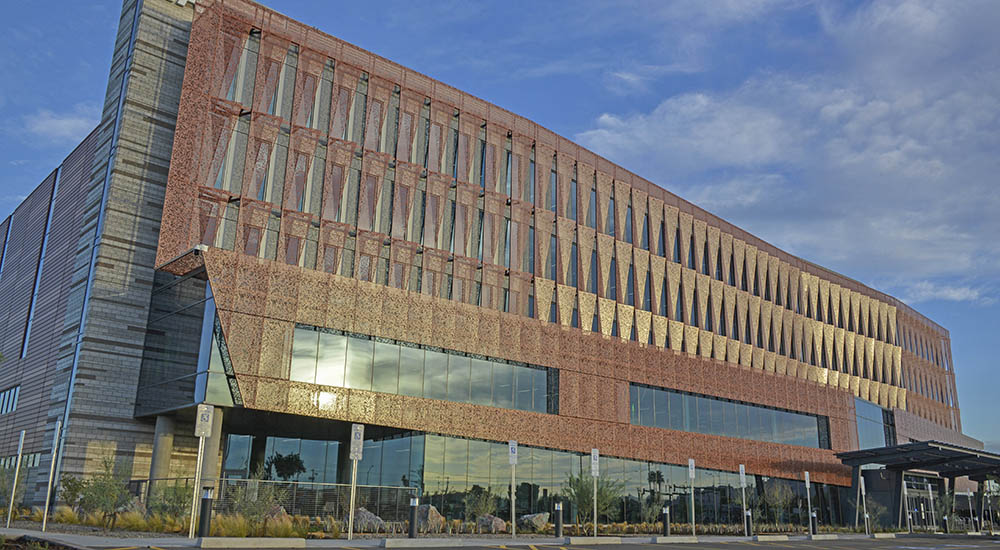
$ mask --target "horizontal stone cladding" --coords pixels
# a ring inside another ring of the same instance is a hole
[[[293,321],[337,328],[346,312],[357,309],[355,322],[374,331],[377,307],[352,302],[356,293],[375,304],[389,293],[426,306],[389,316],[400,340],[424,343],[433,317],[446,349],[473,337],[478,346],[554,350],[558,334],[568,356],[591,367],[566,367],[568,383],[584,386],[625,350],[642,349],[652,357],[681,357],[694,364],[764,375],[793,402],[802,387],[823,387],[847,402],[852,394],[889,408],[910,409],[908,396],[918,388],[934,406],[920,407],[917,414],[957,430],[957,399],[942,391],[930,392],[911,371],[899,337],[917,330],[936,351],[923,372],[940,388],[947,387],[950,355],[947,331],[894,298],[784,252],[532,122],[246,0],[217,0],[198,3],[192,28],[157,253],[157,264],[183,273],[175,260],[201,244],[234,271],[213,280],[238,325],[248,323],[250,364],[266,364],[270,372],[252,375],[280,379],[280,361]],[[829,408],[835,448],[857,435],[836,424],[844,411]],[[627,406],[609,399],[600,413],[584,408],[579,418],[627,414]],[[665,386],[631,371],[618,377],[617,394],[627,395],[627,380]],[[470,328],[510,318],[509,331],[465,334]],[[295,280],[310,284],[304,307]]]
[[[494,440],[516,439],[523,443],[584,452],[596,445],[609,455],[680,464],[693,456],[704,467],[726,469],[743,462],[752,473],[785,477],[804,469],[814,470],[817,481],[849,485],[850,473],[832,455],[856,446],[852,396],[814,382],[594,334],[505,313],[480,313],[476,307],[335,275],[321,274],[218,249],[208,249],[203,255],[245,407]],[[558,416],[288,381],[292,332],[297,322],[560,369]],[[628,382],[663,386],[830,417],[831,451],[629,425],[628,415]]]
[[[153,429],[152,424],[134,418],[135,400],[153,279],[155,252],[184,67],[184,59],[193,6],[163,1],[124,0],[112,57],[101,122],[97,130],[97,147],[81,204],[84,219],[74,249],[75,255],[57,368],[58,378],[50,399],[51,422],[66,417],[60,472],[81,477],[99,470],[104,459],[117,456],[120,472],[134,478],[147,476]]]
[[[10,307],[4,311],[7,319],[2,341],[4,360],[0,375],[0,389],[20,385],[16,411],[0,416],[0,433],[4,434],[0,446],[0,455],[7,456],[16,452],[18,433],[24,429],[26,433],[24,452],[41,454],[40,467],[31,470],[28,481],[29,498],[40,490],[50,457],[53,425],[49,421],[52,415],[50,398],[57,380],[56,363],[59,355],[66,352],[60,346],[70,281],[82,219],[82,204],[95,153],[96,129],[70,153],[58,169],[37,188],[14,213],[13,236],[6,253],[4,274],[0,281],[0,302]],[[36,276],[38,280],[29,340],[25,349],[25,333]],[[37,271],[44,236],[45,250],[40,277]],[[51,208],[46,238],[44,229],[38,229],[37,224],[45,224]],[[30,211],[30,220],[19,215],[22,208]],[[53,198],[53,183],[57,176],[58,184]]]

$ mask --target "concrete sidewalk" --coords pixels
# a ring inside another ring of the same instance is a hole
[[[185,537],[138,537],[134,538],[43,532],[33,530],[0,528],[0,535],[7,537],[23,536],[54,543],[81,550],[99,549],[136,550],[143,548],[162,549],[185,549],[204,548],[227,549],[285,549],[289,548],[332,549],[418,548],[543,547],[615,545],[681,544],[704,543],[708,545],[726,543],[755,541],[756,537],[731,536],[700,536],[696,538],[689,535],[679,534],[668,537],[656,536],[611,536],[589,537],[527,537],[521,538],[487,537],[421,537],[414,539],[403,538],[315,539],[289,538],[250,538],[216,537],[189,539]],[[829,537],[823,536],[823,540],[864,540],[872,538],[863,534],[837,534]],[[946,535],[914,535],[898,534],[900,538],[915,536],[926,538],[945,538],[952,539],[967,538],[966,534]],[[782,540],[806,542],[810,538],[804,534],[781,536]]]

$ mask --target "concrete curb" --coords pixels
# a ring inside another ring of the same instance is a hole
[[[662,536],[652,537],[649,542],[655,544],[671,544],[675,543],[680,544],[686,544],[697,543],[699,539],[695,536],[687,535],[685,536],[680,535],[676,536]]]
[[[565,539],[565,543],[571,545],[577,545],[581,544],[596,545],[621,544],[621,537],[605,536],[584,536],[582,537],[568,537]]]
[[[235,537],[203,537],[198,539],[196,546],[200,548],[265,548],[269,549],[280,548],[306,548],[305,538]]]
[[[816,534],[809,536],[809,540],[836,540],[840,537],[836,534]]]
[[[892,539],[896,538],[896,534],[894,533],[875,533],[871,535],[871,538],[876,539]]]
[[[758,542],[769,542],[788,541],[789,539],[788,535],[757,535],[753,537],[753,541]]]

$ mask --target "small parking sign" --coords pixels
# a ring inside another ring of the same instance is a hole
[[[518,456],[518,444],[516,440],[509,440],[509,465],[516,465]]]
[[[591,472],[592,476],[597,477],[599,476],[599,450],[596,448],[592,448],[591,455]]]
[[[204,404],[199,404],[197,408],[194,435],[198,437],[210,437],[212,430],[214,412],[214,408],[212,405]]]
[[[352,431],[349,458],[352,460],[362,460],[364,434],[364,424],[352,424]]]

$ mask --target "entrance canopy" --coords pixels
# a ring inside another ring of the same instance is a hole
[[[933,441],[922,441],[884,447],[839,453],[836,455],[844,465],[855,467],[870,464],[880,464],[891,470],[918,470],[936,473],[942,477],[949,478],[967,476],[974,481],[984,481],[987,475],[1000,475],[1000,455],[984,451]]]

